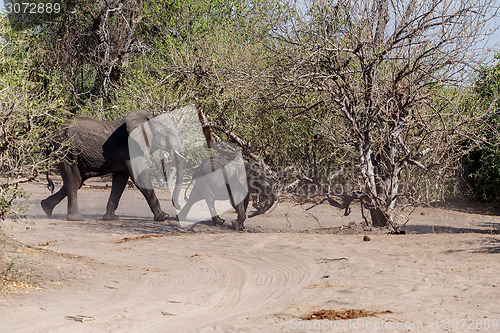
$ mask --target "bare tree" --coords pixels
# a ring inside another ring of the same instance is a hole
[[[395,232],[399,231],[396,208],[398,200],[406,197],[409,203],[416,203],[414,186],[401,182],[412,180],[417,183],[441,174],[460,157],[460,142],[465,137],[474,139],[473,123],[482,116],[460,108],[460,99],[470,81],[467,77],[480,59],[483,38],[488,35],[484,24],[499,11],[492,0],[375,0],[371,1],[337,0],[324,0],[289,5],[293,10],[276,24],[270,47],[279,58],[281,68],[267,74],[267,89],[274,87],[288,87],[288,94],[314,91],[328,111],[339,116],[346,130],[335,134],[332,139],[350,143],[360,181],[359,192],[348,193],[340,206],[347,209],[352,200],[359,199],[369,211],[374,226],[392,226]]]
[[[98,1],[79,1],[55,23],[49,26],[54,30],[54,39],[47,40],[47,48],[51,50],[61,68],[66,71],[72,82],[73,90],[76,96],[82,95],[91,92],[97,95],[103,95],[107,94],[109,87],[120,81],[123,68],[127,66],[131,54],[148,51],[148,46],[143,43],[137,34],[138,26],[143,16],[142,9],[143,1],[127,0],[112,0],[106,1],[100,0]]]

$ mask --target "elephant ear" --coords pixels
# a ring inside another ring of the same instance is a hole
[[[138,109],[131,111],[125,118],[126,128],[128,133],[130,134],[134,129],[148,121],[150,118],[151,120],[151,115],[147,112],[143,110]]]

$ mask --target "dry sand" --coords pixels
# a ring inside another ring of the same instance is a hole
[[[117,213],[123,218],[118,221],[101,221],[110,189],[83,188],[79,193],[81,211],[88,220],[84,222],[65,222],[65,201],[57,207],[52,218],[46,218],[38,203],[49,194],[43,183],[32,183],[25,186],[32,196],[29,201],[32,224],[11,220],[2,222],[1,229],[22,244],[15,253],[5,253],[32,273],[27,289],[7,285],[0,296],[0,332],[375,332],[500,332],[500,217],[433,208],[416,210],[408,224],[409,235],[388,235],[378,230],[362,229],[359,210],[354,208],[351,216],[343,217],[343,212],[325,204],[306,211],[310,205],[299,206],[281,202],[273,211],[246,221],[247,233],[237,233],[229,228],[233,212],[225,213],[226,225],[219,229],[207,222],[183,229],[176,221],[154,222],[145,201],[136,189],[126,189]],[[363,310],[381,313],[374,316],[340,320],[300,320],[320,309],[331,310]],[[173,216],[167,193],[159,192],[164,209]],[[345,226],[335,235],[330,228]]]

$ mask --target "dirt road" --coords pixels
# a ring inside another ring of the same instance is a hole
[[[2,222],[2,230],[25,245],[17,254],[9,254],[17,264],[32,268],[33,284],[40,287],[14,291],[0,296],[0,332],[279,332],[314,331],[371,332],[375,330],[393,332],[494,332],[500,320],[500,236],[496,233],[500,227],[500,217],[434,209],[418,211],[408,228],[413,234],[401,236],[387,235],[374,231],[344,235],[301,231],[335,227],[361,221],[359,213],[345,218],[339,210],[323,205],[306,212],[303,207],[282,203],[270,213],[247,220],[248,233],[236,233],[228,227],[218,228],[202,223],[184,229],[176,221],[154,222],[145,202],[137,190],[128,189],[117,212],[123,219],[110,222],[101,220],[109,193],[106,189],[84,188],[80,194],[82,211],[88,220],[83,222],[64,221],[65,203],[57,207],[53,218],[46,218],[37,203],[48,194],[43,184],[29,184],[26,189],[33,194],[30,202],[34,225],[10,221]],[[392,312],[374,317],[337,321],[303,321],[298,318],[319,309],[361,309]],[[167,194],[161,194],[163,207],[172,215]],[[224,216],[228,222],[235,215],[230,212]],[[362,241],[365,234],[370,236],[370,241]]]

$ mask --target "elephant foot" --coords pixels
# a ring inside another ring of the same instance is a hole
[[[108,221],[114,220],[118,220],[119,218],[116,214],[112,213],[107,213],[103,216],[103,220]]]
[[[245,231],[245,229],[243,225],[243,223],[241,223],[238,221],[232,221],[232,226],[233,224],[234,229],[241,232],[241,231]]]
[[[154,220],[157,221],[163,221],[167,219],[169,215],[164,212],[161,212],[161,213],[154,216]]]
[[[73,213],[71,214],[67,214],[66,219],[66,220],[71,221],[85,221],[85,219],[82,214],[78,213]]]
[[[225,220],[221,219],[217,214],[216,216],[212,217],[212,220],[215,226],[219,226],[224,224]]]
[[[47,199],[45,199],[41,201],[41,206],[43,210],[49,218],[50,217],[52,216],[53,208],[55,207],[52,207],[48,204]]]

